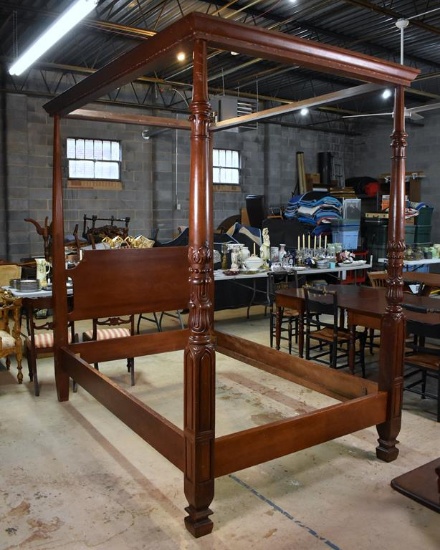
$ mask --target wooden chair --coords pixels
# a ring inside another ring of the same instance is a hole
[[[100,218],[96,215],[92,215],[91,218],[84,214],[83,223],[84,221],[83,232],[83,236],[95,249],[96,243],[101,242],[104,237],[114,238],[115,237],[120,237],[124,239],[128,236],[130,217],[120,218],[116,218],[112,216],[109,218]],[[96,227],[96,221],[106,221],[111,223],[98,227]],[[123,222],[125,226],[119,226],[115,225],[115,222]],[[91,227],[87,226],[89,221],[92,222]]]
[[[326,364],[333,368],[343,368],[348,366],[348,357],[350,341],[350,334],[348,329],[340,326],[340,314],[336,292],[325,289],[304,285],[305,299],[305,336],[306,358]],[[360,344],[359,354],[362,376],[365,377],[365,362],[364,358],[365,338],[365,332],[356,332],[354,346],[358,340]],[[346,359],[344,363],[340,364],[340,359]]]
[[[46,296],[47,297],[30,298],[26,298],[23,303],[26,314],[27,335],[25,338],[25,346],[29,371],[29,376],[34,385],[34,392],[35,396],[39,396],[40,390],[37,367],[37,357],[44,355],[52,355],[54,344],[53,320],[51,316],[42,318],[38,318],[38,313],[45,310],[50,311],[52,307],[52,297]],[[69,343],[77,340],[73,322],[69,327],[68,339]]]
[[[115,316],[103,319],[93,319],[92,329],[83,332],[82,337],[83,341],[99,341],[108,340],[116,338],[123,338],[133,336],[135,333],[134,313],[130,316],[124,317]],[[131,380],[131,385],[135,386],[134,365],[134,358],[127,358],[127,369],[130,374]],[[97,362],[93,365],[98,371],[99,367]]]
[[[372,287],[384,287],[386,286],[386,282],[388,275],[387,271],[378,271],[374,272],[368,272],[367,275],[370,283]]]
[[[368,272],[367,275],[370,283],[372,287],[381,288],[386,287],[386,282],[388,275],[387,271],[378,271],[374,272]],[[374,329],[369,329],[369,343],[370,353],[373,354],[373,350],[374,346],[379,347],[374,343],[375,335]]]
[[[407,352],[405,353],[404,364],[405,368],[404,377],[404,390],[408,391],[421,395],[422,399],[430,398],[437,400],[437,422],[440,422],[440,349],[439,326],[408,319],[406,325],[407,335],[413,337],[412,343],[407,343]],[[434,313],[440,313],[440,309],[427,308],[410,304],[402,304],[405,309],[425,314]],[[427,381],[431,378],[437,382],[436,392],[429,389]],[[429,343],[426,342],[428,338]]]
[[[268,275],[270,311],[269,310],[270,328],[270,347],[273,347],[274,337],[276,337],[276,324],[277,312],[275,306],[275,292],[281,289],[294,287],[296,283],[285,279],[281,280],[277,280],[280,276],[270,272]],[[280,327],[281,333],[280,338],[288,342],[289,355],[292,351],[292,341],[294,335],[296,344],[298,341],[298,330],[300,313],[296,310],[288,308],[282,308],[281,313]],[[279,345],[277,343],[277,349],[279,349]]]
[[[21,312],[22,302],[21,298],[17,298],[5,290],[0,289],[0,358],[6,358],[6,369],[10,370],[10,357],[15,355],[17,363],[17,379],[20,384],[23,378],[22,369],[22,351],[21,328]]]
[[[22,267],[16,264],[8,264],[0,264],[0,287],[9,286],[11,279],[21,279]]]

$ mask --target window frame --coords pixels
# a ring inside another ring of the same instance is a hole
[[[121,141],[97,138],[71,137],[67,137],[66,143],[67,179],[71,182],[73,187],[78,187],[80,182],[96,182],[99,188],[99,182],[109,182],[113,188],[117,183],[121,183],[122,161],[122,148]],[[80,163],[82,160],[85,164],[83,173],[72,171],[72,163]],[[93,150],[90,154],[91,146]],[[116,168],[116,173],[112,173]]]
[[[242,160],[240,151],[236,149],[217,148],[213,148],[213,159],[212,166],[213,172],[212,176],[213,180],[213,185],[222,186],[231,186],[236,187],[241,185],[241,166]]]

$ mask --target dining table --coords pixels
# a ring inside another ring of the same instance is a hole
[[[11,286],[7,286],[1,287],[7,290],[13,295],[22,299],[23,306],[23,310],[27,312],[28,304],[31,304],[34,311],[52,309],[53,305],[53,294],[52,285],[47,285],[46,287],[34,290],[21,291]],[[73,294],[73,288],[70,282],[67,285],[67,294],[68,300],[72,300]]]
[[[407,286],[418,285],[417,294],[427,296],[432,292],[440,289],[440,273],[411,271],[413,272],[404,272],[402,275],[403,280]]]
[[[350,331],[349,366],[350,372],[354,372],[355,351],[354,344],[356,327],[361,326],[366,328],[380,330],[382,319],[387,307],[386,288],[378,288],[359,285],[328,285],[326,289],[337,292],[338,306],[346,317],[347,327]],[[280,347],[282,309],[288,308],[297,310],[299,314],[298,333],[298,352],[301,358],[304,353],[304,329],[305,295],[303,288],[289,288],[277,290],[275,294],[276,316],[276,349]],[[427,296],[404,294],[404,303],[421,308],[436,309],[440,307],[440,300]],[[404,309],[406,318],[432,325],[439,325],[439,335],[440,333],[440,313],[434,312],[427,313]]]
[[[395,490],[428,508],[440,514],[440,457],[434,460],[420,466],[397,477],[391,481],[391,485]]]
[[[250,308],[254,305],[271,306],[271,289],[270,276],[293,281],[298,288],[306,278],[326,275],[332,277],[335,282],[345,282],[348,273],[364,271],[372,267],[372,256],[368,259],[342,263],[337,265],[329,265],[323,268],[300,266],[279,267],[270,269],[264,268],[253,270],[241,269],[236,271],[219,269],[214,271],[214,280],[216,284],[215,301],[215,310],[226,309],[238,307],[247,307],[247,318],[249,318]],[[225,283],[233,284],[238,292],[235,292],[232,300],[228,300],[228,290],[225,286]]]

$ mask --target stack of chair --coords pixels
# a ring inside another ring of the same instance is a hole
[[[388,275],[387,271],[377,271],[375,272],[369,272],[367,273],[369,281],[372,287],[378,288],[382,288],[386,287],[386,283]],[[370,353],[373,354],[373,349],[375,346],[374,342],[375,336],[374,329],[370,329],[369,334],[369,341]]]
[[[281,276],[271,272],[268,274],[269,280],[269,295],[270,309],[269,313],[270,325],[270,347],[273,347],[274,339],[276,336],[276,331],[277,309],[275,306],[275,292],[282,289],[294,287],[295,285],[295,281],[288,281],[285,277],[281,280],[276,280]],[[287,340],[289,353],[290,355],[292,351],[292,344],[293,336],[295,336],[295,343],[298,343],[298,335],[299,317],[300,313],[296,310],[288,308],[281,308],[280,315],[280,339]],[[279,345],[277,343],[277,349],[279,349]]]
[[[407,336],[412,337],[411,342],[407,342],[407,349],[404,359],[404,390],[408,391],[421,395],[422,399],[430,398],[437,400],[437,422],[440,422],[440,328],[438,324],[431,324],[416,320],[407,319],[406,326]],[[440,309],[435,309],[407,304],[403,304],[404,309],[415,311],[423,314],[440,313]],[[429,383],[430,378],[436,383],[436,388],[431,391]]]
[[[328,365],[332,368],[344,368],[348,366],[349,349],[351,336],[347,328],[340,326],[340,312],[338,304],[337,293],[323,288],[304,285],[305,301],[305,353],[306,359],[320,362]],[[364,356],[365,342],[365,331],[360,332],[355,331],[353,345],[359,342],[359,349],[356,354],[360,357],[360,363],[363,377],[365,377],[365,360]]]

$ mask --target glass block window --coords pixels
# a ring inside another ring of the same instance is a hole
[[[93,139],[89,139],[67,138],[68,177],[71,179],[104,180],[120,180],[121,166],[121,147],[120,142],[107,140]]]
[[[216,184],[239,185],[240,181],[240,151],[224,149],[213,149],[213,183]]]

